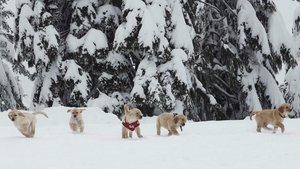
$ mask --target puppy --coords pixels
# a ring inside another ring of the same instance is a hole
[[[36,123],[36,116],[37,114],[41,114],[48,118],[47,114],[43,112],[25,113],[21,112],[17,110],[11,110],[8,115],[9,119],[13,122],[17,129],[26,137],[30,138],[34,137],[35,133]]]
[[[67,112],[71,112],[71,116],[70,118],[69,125],[71,129],[73,132],[77,132],[78,130],[78,128],[81,133],[84,131],[84,124],[82,116],[82,111],[86,110],[85,109],[81,109],[73,108],[75,109],[71,109],[67,110]]]
[[[182,127],[185,126],[186,120],[187,122],[187,117],[181,114],[173,113],[163,113],[158,116],[156,124],[157,131],[157,135],[160,135],[161,133],[161,126],[169,131],[168,135],[179,135],[177,128],[180,127],[182,131]]]
[[[132,134],[134,130],[139,138],[144,137],[141,135],[140,124],[138,120],[142,119],[143,115],[141,111],[137,108],[129,109],[128,105],[125,104],[124,106],[124,110],[125,114],[122,119],[122,138],[128,138],[128,134],[129,132],[129,137],[132,138]]]
[[[279,108],[275,109],[270,109],[259,111],[253,112],[250,114],[250,118],[252,121],[252,116],[256,114],[255,119],[257,123],[257,127],[256,131],[259,132],[261,132],[261,128],[264,128],[268,130],[273,130],[267,126],[270,124],[274,126],[273,131],[273,133],[276,133],[277,128],[280,127],[282,133],[284,132],[285,128],[282,122],[289,112],[293,111],[292,110],[290,105],[286,103],[283,103]]]

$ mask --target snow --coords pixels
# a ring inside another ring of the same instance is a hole
[[[266,54],[270,54],[270,48],[268,43],[268,39],[265,28],[263,26],[256,16],[256,13],[253,7],[248,0],[238,0],[237,7],[238,10],[239,8],[238,17],[238,23],[239,39],[240,49],[243,49],[246,44],[247,37],[246,37],[244,29],[251,29],[252,37],[258,37],[259,43],[262,47],[262,53]],[[260,64],[262,60],[262,57],[259,61]]]
[[[269,34],[268,32],[270,42],[272,45],[273,50],[278,54],[280,54],[280,50],[283,45],[287,45],[285,46],[287,49],[291,49],[291,51],[290,51],[293,56],[296,56],[295,49],[295,48],[292,37],[288,30],[286,29],[284,20],[279,12],[274,12],[270,18],[269,25]]]
[[[286,26],[288,31],[292,34],[292,29],[294,22],[294,13],[295,13],[297,9],[296,8],[300,7],[300,3],[294,0],[273,0],[276,5],[276,7],[283,17],[285,22],[285,26]]]
[[[96,50],[98,50],[108,48],[107,38],[105,34],[102,31],[98,30],[92,28],[92,29],[89,30],[86,35],[79,39],[71,34],[69,34],[66,40],[67,42],[67,48],[69,52],[78,52],[80,47],[83,46],[83,50],[87,52],[91,55],[95,54]]]
[[[193,53],[194,49],[193,42],[192,43],[193,36],[190,32],[189,28],[185,22],[181,5],[179,1],[180,0],[177,0],[175,3],[172,13],[172,17],[171,20],[175,27],[173,32],[172,33],[171,44],[172,42],[175,46],[175,48],[182,48],[182,47],[188,50],[188,54],[189,54]]]
[[[98,14],[96,19],[97,23],[100,23],[101,20],[104,20],[108,18],[113,17],[114,21],[114,23],[118,24],[119,26],[120,20],[119,22],[119,17],[121,14],[121,12],[119,8],[109,4],[104,4],[106,5],[103,5],[99,7],[97,12]]]
[[[105,34],[102,31],[91,28],[88,32],[85,36],[86,36],[85,42],[83,46],[83,50],[85,50],[91,55],[93,55],[96,51],[97,50],[101,49],[108,48],[107,38]]]
[[[123,22],[117,29],[115,33],[115,36],[114,43],[118,45],[116,47],[117,49],[120,45],[125,43],[125,39],[130,36],[130,35],[136,27],[138,25],[137,18],[142,18],[145,10],[146,10],[146,6],[145,3],[139,0],[124,0],[123,3],[124,4],[125,4],[123,9],[122,11],[123,13],[128,10],[128,15],[127,13],[126,18],[124,18],[126,22]]]
[[[36,134],[34,138],[24,138],[14,126],[7,116],[7,111],[0,113],[0,149],[6,151],[0,151],[1,160],[0,168],[7,169],[38,169],[42,168],[47,169],[68,169],[66,168],[79,169],[85,168],[92,169],[104,168],[117,169],[154,169],[163,169],[167,168],[180,169],[184,168],[195,169],[203,168],[208,169],[253,169],[268,168],[278,169],[283,168],[294,169],[298,168],[299,148],[300,124],[299,119],[292,120],[287,118],[284,122],[287,131],[283,134],[279,133],[273,134],[269,131],[262,130],[262,133],[256,133],[255,122],[248,119],[236,121],[232,121],[188,122],[179,136],[167,136],[167,131],[162,128],[162,136],[156,136],[155,123],[156,117],[141,119],[141,131],[144,137],[140,139],[133,135],[134,138],[125,140],[121,138],[121,123],[116,116],[102,112],[99,108],[90,107],[83,111],[83,116],[85,123],[85,132],[82,134],[75,134],[70,131],[68,124],[70,115],[67,111],[68,107],[58,107],[45,109],[49,117],[48,119],[42,116],[38,116],[38,121],[36,130]]]
[[[85,72],[83,72],[81,67],[79,65],[78,66],[74,60],[67,60],[63,63],[66,64],[61,67],[67,67],[67,71],[65,72],[64,79],[67,80],[73,80],[75,84],[73,91],[71,95],[72,96],[74,96],[76,91],[80,91],[80,94],[81,92],[83,98],[87,97],[88,95],[88,84],[91,80],[90,76]]]

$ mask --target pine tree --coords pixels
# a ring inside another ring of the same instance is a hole
[[[244,0],[239,0],[237,5],[238,11],[238,20],[239,42],[240,56],[243,61],[245,68],[241,69],[241,79],[244,85],[243,89],[247,94],[246,102],[249,107],[249,111],[260,110],[258,109],[274,108],[285,102],[280,92],[275,79],[274,74],[276,68],[272,67],[270,63],[274,63],[272,59],[272,55],[269,44],[269,40],[267,35],[266,30],[263,25],[256,16],[256,13],[253,7],[248,1]]]
[[[67,87],[62,94],[61,97],[63,97],[63,104],[69,106],[86,106],[88,101],[91,96],[91,91],[95,88],[96,82],[101,73],[101,66],[102,60],[106,57],[108,52],[108,48],[107,37],[101,30],[95,29],[96,25],[96,9],[98,5],[98,1],[92,0],[87,1],[83,0],[77,0],[73,2],[72,7],[73,11],[71,20],[70,31],[66,41],[67,46],[67,50],[63,59],[66,63],[63,65],[72,67],[63,67],[64,85]],[[68,75],[72,71],[75,73],[72,76]],[[71,70],[76,68],[77,70]]]
[[[96,29],[100,30],[106,35],[108,47],[109,52],[97,57],[96,64],[94,69],[98,72],[94,77],[93,85],[91,93],[91,98],[88,103],[88,105],[93,106],[97,106],[101,108],[106,112],[110,112],[120,117],[122,115],[124,103],[128,102],[129,98],[129,94],[132,87],[133,69],[130,60],[125,56],[113,50],[113,43],[115,35],[116,30],[120,23],[120,18],[121,12],[119,7],[113,5],[112,1],[107,1],[100,5],[97,11],[96,24]]]
[[[247,107],[245,104],[245,93],[241,90],[243,85],[239,79],[239,70],[243,67],[241,59],[239,57],[237,35],[237,16],[235,11],[234,11],[237,1],[222,1],[210,0],[205,2],[201,1],[189,1],[188,6],[184,6],[191,14],[193,20],[193,24],[197,35],[194,39],[195,55],[194,79],[193,84],[196,91],[192,94],[196,110],[193,112],[203,120],[239,119],[244,118],[247,114]]]
[[[300,117],[300,86],[299,88],[300,80],[300,70],[299,61],[298,64],[295,68],[290,68],[286,74],[284,84],[281,85],[281,89],[284,95],[285,100],[286,102],[291,104],[293,108],[293,113],[288,114],[292,117]],[[296,46],[295,49],[295,53],[297,54],[298,62],[300,58],[300,11],[300,7],[295,10],[294,20],[294,24],[293,29],[292,31]]]
[[[143,110],[143,112],[148,115],[158,114],[164,111],[175,111],[182,112],[189,114],[191,106],[191,100],[189,93],[192,86],[191,81],[190,70],[185,67],[189,65],[189,60],[193,53],[193,49],[192,36],[193,28],[187,25],[188,19],[183,13],[182,9],[182,3],[178,1],[172,2],[154,0],[144,1],[134,0],[136,1],[123,1],[122,16],[124,21],[117,29],[114,42],[114,48],[119,52],[126,56],[130,56],[137,68],[133,88],[131,92],[131,101]],[[180,36],[187,38],[178,40]],[[183,31],[184,35],[178,35]]]
[[[4,111],[8,109],[15,108],[25,108],[25,107],[22,102],[22,90],[18,81],[15,77],[11,69],[8,65],[7,62],[11,63],[14,57],[13,36],[13,32],[9,25],[7,21],[9,18],[14,16],[13,12],[5,9],[4,7],[7,3],[7,1],[5,0],[0,0],[0,111]]]

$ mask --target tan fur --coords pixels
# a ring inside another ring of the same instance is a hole
[[[79,132],[81,132],[81,134],[84,130],[84,122],[82,116],[82,111],[86,110],[85,109],[81,109],[73,108],[75,109],[70,109],[66,112],[71,112],[71,116],[70,118],[69,125],[72,131],[77,133],[79,128]]]
[[[48,118],[47,114],[43,112],[25,113],[17,110],[13,110],[9,112],[8,116],[13,122],[17,129],[26,137],[30,138],[34,137],[35,133],[36,123],[36,116],[37,114],[41,114]]]
[[[125,114],[123,117],[122,122],[124,122],[126,117],[126,121],[129,123],[132,123],[140,119],[142,119],[143,115],[141,111],[137,108],[129,109],[128,105],[125,104],[124,106],[124,110]],[[128,129],[122,125],[122,138],[128,138],[128,137],[132,138],[132,133],[134,132]],[[139,138],[144,137],[141,135],[141,131],[140,127],[138,127],[134,130]]]
[[[257,132],[261,132],[261,128],[264,128],[270,130],[272,129],[268,127],[269,124],[274,126],[273,131],[273,133],[276,133],[277,128],[280,127],[282,133],[284,132],[285,128],[282,122],[285,119],[280,116],[286,117],[288,113],[292,111],[291,107],[289,104],[285,103],[286,104],[282,104],[279,108],[275,109],[270,109],[259,111],[253,112],[250,114],[250,118],[252,121],[252,116],[255,115],[255,119],[257,123]]]
[[[184,126],[187,120],[187,117],[181,114],[179,114],[175,116],[174,115],[173,113],[163,113],[158,116],[156,124],[157,131],[157,135],[160,135],[161,133],[161,126],[169,131],[168,135],[179,135],[177,128],[181,126]]]

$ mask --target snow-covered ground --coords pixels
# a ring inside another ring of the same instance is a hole
[[[0,169],[7,169],[124,169],[201,169],[280,169],[284,168],[293,169],[299,168],[300,126],[300,120],[295,120],[287,119],[284,123],[286,127],[286,133],[282,134],[280,132],[273,134],[269,131],[264,131],[260,134],[255,132],[255,121],[250,121],[249,119],[237,121],[201,122],[188,122],[180,136],[166,136],[167,132],[163,130],[163,136],[156,136],[155,123],[155,117],[151,118],[143,118],[141,121],[141,127],[144,138],[138,139],[135,134],[133,139],[121,140],[121,124],[117,117],[111,114],[106,114],[97,108],[88,108],[82,113],[86,124],[85,132],[82,134],[75,134],[70,131],[68,124],[70,115],[65,107],[57,107],[44,110],[49,114],[49,120],[42,116],[38,117],[38,123],[35,138],[24,138],[17,130],[7,116],[7,112],[0,112]]]

